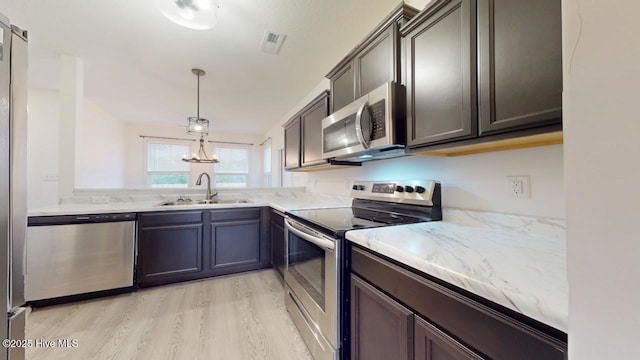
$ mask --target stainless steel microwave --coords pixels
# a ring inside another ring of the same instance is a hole
[[[323,159],[330,159],[359,161],[400,156],[404,155],[405,132],[404,101],[404,87],[393,82],[389,82],[375,89],[334,113],[322,121],[322,135]]]

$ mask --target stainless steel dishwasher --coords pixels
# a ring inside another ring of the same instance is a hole
[[[50,299],[122,288],[132,287],[134,283],[135,229],[136,213],[78,215],[29,217],[28,221],[26,251],[25,296],[27,301]]]

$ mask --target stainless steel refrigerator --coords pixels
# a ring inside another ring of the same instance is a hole
[[[16,347],[25,336],[24,282],[25,241],[27,220],[26,209],[26,176],[27,92],[27,33],[16,26],[12,26],[7,18],[0,14],[0,293],[5,293],[1,301],[6,313],[6,320],[0,326],[0,341],[7,339],[18,341],[4,342],[0,349],[0,359],[24,359],[24,347]]]

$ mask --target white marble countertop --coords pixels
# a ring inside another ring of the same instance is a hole
[[[32,209],[28,209],[28,216],[80,215],[87,214],[134,212],[167,211],[198,209],[208,209],[238,207],[246,207],[269,206],[282,212],[301,209],[342,207],[351,205],[351,198],[312,193],[286,189],[281,190],[221,192],[219,199],[242,199],[250,201],[249,203],[229,204],[230,203],[221,204],[165,206],[158,205],[165,201],[173,201],[179,197],[175,194],[145,195],[128,194],[103,196],[105,195],[80,197],[66,201],[59,205]],[[196,200],[201,199],[194,195],[192,199]]]
[[[350,231],[346,233],[346,238],[351,241],[395,260],[560,330],[567,333],[568,303],[568,285],[566,271],[566,246],[563,220],[444,209],[443,222],[433,222]]]

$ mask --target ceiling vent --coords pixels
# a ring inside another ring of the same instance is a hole
[[[262,51],[268,53],[274,54],[278,54],[285,39],[287,35],[283,34],[278,34],[273,32],[267,31],[264,36],[261,47]]]

